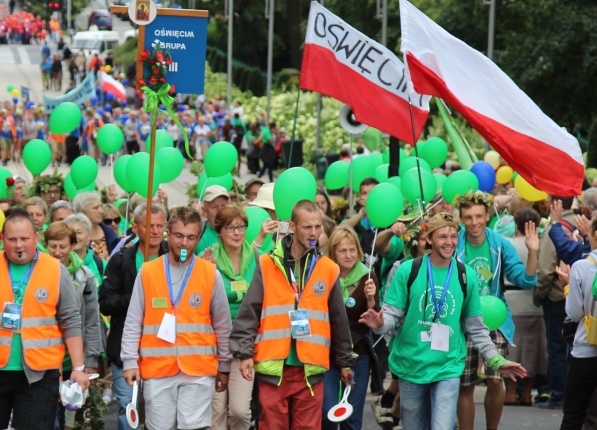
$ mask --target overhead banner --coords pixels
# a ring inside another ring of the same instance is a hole
[[[94,73],[90,72],[82,82],[75,88],[63,96],[55,97],[49,97],[45,95],[43,97],[44,108],[46,113],[50,113],[60,104],[66,102],[70,102],[81,105],[89,99],[95,96],[95,82]]]

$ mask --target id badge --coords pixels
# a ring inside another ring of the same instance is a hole
[[[305,310],[295,310],[293,311],[289,311],[289,316],[291,324],[291,333],[293,339],[299,339],[309,337],[311,336],[310,325],[308,318],[307,311]]]
[[[433,323],[431,330],[431,350],[435,350],[439,351],[448,352],[449,348],[449,340],[450,330],[449,326],[437,323]]]
[[[22,306],[23,305],[7,302],[4,305],[1,322],[2,328],[5,329],[17,331],[20,327]]]
[[[158,338],[170,343],[174,344],[176,340],[176,328],[175,315],[169,313],[165,313],[157,334]]]

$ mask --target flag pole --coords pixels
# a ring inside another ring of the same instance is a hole
[[[349,169],[349,215],[353,214],[354,205],[353,196],[353,184],[352,186],[353,178],[353,160],[352,156],[353,154],[352,150],[353,140],[352,134],[350,134],[349,137],[350,142],[349,149],[349,159],[350,157]]]
[[[299,101],[300,97],[300,88],[301,87],[297,88],[297,95],[295,107],[295,111],[293,124],[293,128],[291,138],[290,152],[288,156],[288,163],[287,168],[291,168],[291,163],[295,138],[295,134],[298,114]]]
[[[144,258],[144,262],[149,261],[150,238],[151,230],[151,222],[153,190],[154,174],[156,139],[156,122],[158,111],[157,104],[154,110],[151,114],[152,116],[151,131],[150,135],[151,145],[149,149],[150,159],[149,163],[148,182],[147,202],[146,219],[146,227]]]
[[[409,109],[411,122],[412,140],[415,151],[415,156],[416,160],[419,183],[421,196],[421,201],[424,210],[426,202],[425,201],[424,190],[422,182],[422,177],[418,149],[416,144],[416,140],[414,118],[412,104],[409,96]]]

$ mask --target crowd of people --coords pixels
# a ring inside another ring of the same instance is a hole
[[[14,11],[14,6],[10,10],[6,9],[2,10],[3,15],[0,19],[0,43],[7,44],[33,44],[42,45],[49,38],[51,42],[56,43],[61,35],[61,24],[55,15],[48,20],[25,11]]]
[[[231,192],[218,185],[207,187],[201,199],[183,207],[171,207],[163,190],[150,203],[138,196],[119,198],[113,186],[100,192],[81,192],[70,202],[65,194],[63,177],[57,173],[36,177],[32,184],[20,177],[7,179],[7,197],[0,201],[5,217],[1,239],[5,258],[0,258],[0,291],[5,303],[0,333],[1,401],[0,426],[21,429],[75,428],[77,414],[56,404],[58,382],[70,380],[87,389],[90,374],[100,373],[100,393],[107,404],[116,399],[119,430],[130,428],[125,414],[136,384],[142,381],[145,428],[282,429],[286,428],[361,429],[368,391],[378,395],[371,408],[382,429],[474,429],[474,390],[481,382],[487,386],[484,404],[486,428],[497,429],[506,406],[564,409],[561,429],[597,428],[597,349],[595,337],[597,252],[597,188],[587,185],[577,198],[554,196],[532,204],[518,195],[511,183],[497,186],[491,193],[473,191],[447,203],[439,191],[423,213],[406,211],[388,228],[377,232],[369,220],[365,204],[378,179],[366,177],[353,193],[347,188],[335,196],[320,185],[314,201],[298,201],[289,220],[278,220],[274,200],[274,174],[286,132],[264,116],[249,126],[241,102],[227,110],[221,98],[191,100],[179,94],[175,113],[187,131],[194,159],[201,161],[212,143],[223,139],[234,144],[254,177]],[[54,164],[69,163],[85,152],[105,165],[107,159],[96,142],[98,129],[107,122],[119,125],[126,139],[119,155],[146,151],[151,121],[132,92],[126,103],[100,91],[85,104],[81,126],[68,135],[51,135],[43,108],[32,103],[5,103],[0,111],[0,155],[4,164],[20,160],[22,148],[33,138],[44,139],[51,145]],[[494,296],[508,306],[505,322],[491,332],[483,322],[481,304],[481,297]],[[340,425],[328,416],[345,385],[351,386],[348,400],[354,413]],[[247,237],[250,207],[261,207],[270,215],[251,242]],[[157,128],[166,131],[184,154],[184,140],[175,121],[158,114]],[[84,407],[101,416],[98,405],[90,401]],[[458,169],[454,162],[446,162],[444,173]]]

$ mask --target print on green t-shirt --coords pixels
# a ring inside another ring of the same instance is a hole
[[[480,291],[479,289],[480,296],[489,295],[491,287],[491,281],[493,277],[492,259],[489,244],[487,239],[480,245],[476,246],[466,241],[465,248],[465,263],[475,271],[477,275]]]
[[[407,261],[400,265],[386,296],[386,304],[406,310],[403,324],[398,330],[392,346],[389,362],[390,370],[402,379],[419,384],[425,384],[460,376],[464,369],[464,358],[466,354],[466,342],[461,326],[462,318],[481,315],[478,284],[472,270],[467,267],[467,295],[465,299],[458,278],[456,260],[452,259],[453,268],[444,305],[436,321],[450,327],[449,349],[447,352],[431,350],[431,343],[424,340],[425,332],[429,332],[435,315],[434,307],[429,286],[427,267],[428,255],[423,257],[421,269],[411,287],[409,296],[407,298],[407,282],[414,260]],[[437,302],[439,302],[449,269],[448,267],[439,268],[432,266],[432,271]]]
[[[218,240],[218,233],[208,224],[206,224],[201,236],[200,240],[197,245],[195,249],[195,255],[199,256],[208,248],[215,244]]]
[[[137,271],[138,273],[140,269],[144,262],[144,256],[140,250],[137,250],[135,257],[135,262]],[[158,255],[153,255],[148,258],[148,261],[152,261],[158,258]]]

